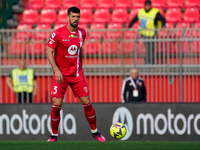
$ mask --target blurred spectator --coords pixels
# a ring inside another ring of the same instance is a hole
[[[36,81],[36,77],[33,70],[34,69],[26,68],[26,64],[24,60],[22,59],[18,62],[19,68],[17,68],[13,69],[9,76],[6,78],[6,82],[9,87],[11,90],[12,91],[16,93],[16,96],[18,103],[32,103],[33,101],[33,97],[37,96],[36,95],[36,88],[37,86]]]
[[[129,102],[146,102],[146,89],[144,83],[144,82],[138,75],[138,70],[135,68],[130,71],[130,77],[126,78],[123,82],[121,95],[122,101],[122,103]]]
[[[154,59],[155,43],[153,40],[156,36],[156,34],[155,29],[161,26],[164,27],[166,22],[164,17],[160,14],[159,9],[151,7],[151,2],[150,0],[146,0],[145,3],[145,8],[141,8],[138,12],[138,14],[133,18],[128,27],[129,29],[138,19],[139,21],[139,32],[144,39],[148,39],[148,41],[144,41],[146,49],[146,55],[145,60],[144,60],[146,64],[154,64]]]

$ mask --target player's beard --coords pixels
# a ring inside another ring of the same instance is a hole
[[[74,24],[70,22],[70,25],[75,28],[78,26],[78,23],[79,22],[75,22],[73,23],[77,23],[75,26]]]

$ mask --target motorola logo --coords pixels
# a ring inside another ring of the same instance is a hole
[[[120,140],[127,140],[132,134],[134,125],[131,113],[126,107],[119,107],[114,113],[112,121],[112,124],[119,122],[124,124],[127,130],[127,133],[125,137]]]

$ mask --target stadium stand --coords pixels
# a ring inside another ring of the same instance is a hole
[[[61,23],[65,24],[69,22],[68,21],[67,17],[68,13],[67,9],[61,9],[58,14],[58,16],[57,23],[63,24]]]
[[[97,1],[95,0],[80,0],[80,6],[81,8],[85,8],[92,9],[97,7]]]
[[[114,0],[99,0],[98,3],[98,8],[102,8],[113,9],[114,7]]]
[[[108,9],[96,9],[94,13],[94,22],[97,23],[108,23],[110,20],[110,14]]]
[[[144,6],[144,4],[145,0],[134,0],[132,3],[132,7],[135,8],[143,8]]]
[[[180,8],[171,8],[167,9],[165,17],[166,21],[170,23],[176,23],[180,21],[181,21],[181,12]]]
[[[56,9],[57,9],[61,7],[61,0],[45,0],[45,8]]]
[[[43,32],[43,30],[47,29],[51,29],[51,26],[48,24],[38,24],[35,29],[36,31],[34,35],[34,39],[45,40],[49,37],[50,33],[46,32]]]
[[[112,38],[116,39],[121,36],[122,32],[120,31],[113,31],[109,32],[109,30],[106,35],[108,38]],[[109,23],[107,28],[113,30],[113,29],[117,30],[118,29],[122,29],[123,28],[122,24],[118,23]]]
[[[22,17],[22,21],[19,23],[32,24],[36,24],[38,22],[39,16],[38,11],[35,9],[25,9],[23,12]]]
[[[190,7],[188,8],[193,7],[200,7],[200,1],[198,0],[185,0],[185,7]]]
[[[174,79],[174,83],[168,83],[172,74],[179,74],[173,70],[180,70],[172,65],[180,66],[180,52],[182,52],[182,63],[188,65],[192,68],[194,63],[197,67],[200,62],[199,56],[200,44],[199,40],[200,34],[199,12],[200,0],[152,0],[152,5],[160,10],[160,13],[165,17],[167,22],[164,29],[158,30],[158,40],[156,44],[156,51],[155,55],[158,60],[164,62],[163,68],[164,72],[159,72],[158,66],[163,64],[159,63],[146,67],[143,58],[147,52],[143,41],[141,41],[140,36],[136,37],[137,30],[139,25],[138,23],[134,24],[130,30],[126,29],[128,23],[134,18],[137,13],[138,9],[144,7],[144,0],[71,0],[22,0],[28,2],[24,4],[25,8],[23,14],[15,13],[14,15],[19,16],[18,20],[21,20],[16,28],[16,32],[12,32],[9,44],[2,46],[7,48],[6,55],[2,53],[3,58],[2,63],[8,62],[11,57],[13,59],[25,54],[29,54],[31,58],[29,64],[34,65],[40,65],[44,62],[48,64],[44,54],[46,53],[45,44],[47,41],[50,33],[42,31],[46,29],[56,29],[67,24],[67,9],[72,6],[77,6],[81,8],[81,18],[79,26],[86,29],[92,29],[92,32],[87,32],[87,38],[83,47],[83,52],[85,59],[86,68],[95,65],[101,65],[105,67],[100,69],[102,71],[109,66],[123,63],[123,67],[127,65],[140,64],[144,68],[143,72],[143,76],[147,83],[148,97],[149,102],[179,102],[178,86],[179,78],[175,75]],[[100,77],[98,76],[92,77],[99,68],[94,68],[95,72],[88,71],[87,80],[97,84],[108,83],[112,81],[114,85],[117,79],[117,84],[121,86],[121,77],[126,75],[128,68],[123,68],[122,73],[120,77],[115,78],[110,76]],[[112,102],[120,102],[118,95],[120,90],[114,92],[106,95],[106,89],[103,94],[98,91],[105,89],[94,88],[91,97],[97,100],[94,102],[105,102],[115,94],[117,100],[111,99]],[[166,84],[166,94],[168,98],[162,97],[164,90],[154,91],[150,90],[151,86],[159,86],[160,81]],[[41,102],[48,101],[48,95],[44,101],[44,95],[49,91],[49,87],[45,87],[45,92],[40,94],[37,102]],[[67,97],[65,102],[77,102],[71,93],[72,97]],[[37,78],[45,83],[49,82],[45,75]],[[151,72],[152,76],[147,76],[148,72],[144,73],[144,69],[155,70]],[[188,78],[184,80],[190,83],[189,71],[184,73]],[[199,101],[196,95],[188,97],[194,101]],[[171,72],[167,72],[164,68],[167,64]],[[97,29],[112,29],[108,31],[100,31]],[[173,93],[172,88],[178,90]],[[30,29],[36,29],[33,31],[26,31]],[[157,76],[161,80],[156,80]],[[40,75],[46,71],[42,72],[39,72]],[[103,84],[102,88],[107,87]],[[90,83],[93,89],[93,83]],[[122,30],[124,31],[117,31],[117,29]],[[135,53],[137,58],[135,61]],[[187,93],[194,93],[192,91]],[[12,16],[14,14],[8,14]],[[187,69],[183,68],[183,71]]]
[[[32,26],[29,24],[19,24],[17,27],[18,33],[17,31],[14,38],[17,39],[22,39],[26,40],[28,37],[30,39],[32,36],[32,32],[27,32],[26,30],[32,29]]]
[[[113,22],[120,23],[126,23],[127,21],[128,16],[127,9],[123,9],[119,8],[120,9],[114,9],[112,13],[111,21]]]
[[[91,23],[90,29],[94,29],[92,30],[97,29],[97,30],[96,30],[89,35],[89,38],[98,39],[102,38],[103,36],[104,38],[104,32],[102,31],[98,31],[99,28],[100,29],[105,29],[105,24],[100,23],[102,24],[98,23],[93,23],[92,25]]]
[[[56,13],[55,9],[49,9],[43,8],[45,9],[42,9],[40,16],[39,24],[40,23],[52,24],[56,22]]]
[[[28,4],[27,4],[26,8],[28,8],[31,9],[29,8],[34,9],[42,9],[44,6],[44,1],[42,0],[28,0]]]
[[[130,8],[131,6],[131,0],[115,0],[115,7],[120,8]]]
[[[151,0],[152,4],[152,7],[161,8],[167,7],[166,6],[165,0]]]
[[[79,7],[79,0],[63,0],[62,3],[62,7],[66,9],[67,9],[73,6]]]
[[[93,15],[91,9],[81,9],[81,13],[80,16],[81,18],[80,23],[91,23],[93,19]]]
[[[182,8],[183,6],[183,0],[167,0],[167,8]]]
[[[137,14],[138,13],[138,9],[132,9],[130,12],[129,17],[130,22]]]
[[[179,22],[178,24],[177,22],[176,28],[181,29],[185,29],[185,30],[184,34],[182,31],[183,30],[175,31],[175,37],[176,37],[180,38],[181,36],[186,37],[190,37],[190,31],[187,29],[190,29],[190,24],[189,23]],[[183,33],[183,35],[181,34]]]
[[[197,8],[187,8],[184,13],[183,21],[186,22],[192,23],[200,21],[199,20],[199,9]]]

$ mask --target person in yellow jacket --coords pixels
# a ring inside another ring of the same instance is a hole
[[[18,103],[32,103],[33,101],[33,97],[35,97],[37,93],[36,92],[36,88],[37,86],[36,81],[36,77],[34,73],[33,69],[29,68],[26,68],[26,64],[24,60],[20,59],[22,60],[19,60],[19,68],[17,68],[13,69],[11,74],[6,78],[6,82],[7,84],[11,90],[12,91],[16,93],[16,96]]]
[[[129,24],[128,28],[132,28],[131,27],[135,22],[139,20],[139,33],[142,37],[143,38],[148,40],[143,43],[145,43],[146,51],[145,63],[148,64],[154,64],[154,60],[155,42],[151,39],[154,39],[156,35],[155,29],[159,27],[160,26],[164,27],[166,22],[164,17],[160,14],[159,9],[151,7],[151,2],[150,0],[146,0],[145,3],[145,8],[143,8],[139,9],[138,13],[132,20]]]

